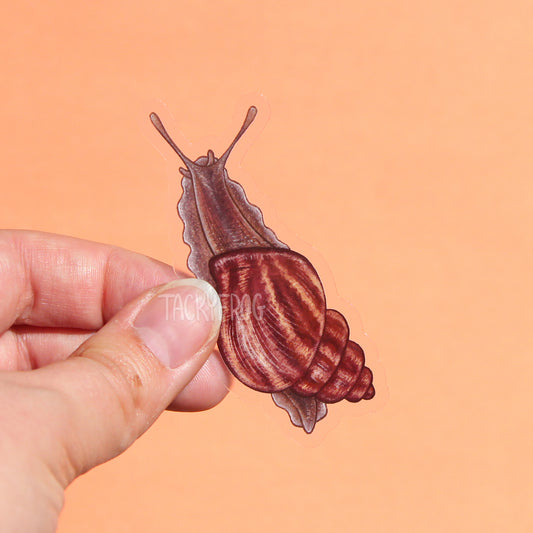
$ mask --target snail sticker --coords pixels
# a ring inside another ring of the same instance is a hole
[[[183,240],[191,247],[187,265],[196,276],[211,283],[221,297],[223,312],[218,348],[225,363],[237,379],[254,390],[271,394],[275,404],[286,410],[293,424],[308,433],[313,431],[317,422],[327,415],[327,405],[344,400],[355,402],[372,399],[375,393],[370,369],[366,365],[363,349],[349,338],[349,327],[342,313],[326,307],[326,299],[321,281],[315,269],[307,259],[280,241],[272,230],[265,225],[261,210],[249,202],[242,186],[228,177],[225,164],[234,146],[255,118],[258,109],[250,107],[240,131],[224,153],[217,159],[212,150],[194,161],[188,158],[173,141],[155,112],[150,115],[152,123],[185,164],[186,168],[181,168],[183,193],[178,205],[178,212],[184,224]]]

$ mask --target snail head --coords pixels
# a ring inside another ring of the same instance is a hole
[[[257,113],[257,107],[251,106],[248,111],[244,121],[239,131],[233,141],[220,158],[216,158],[212,150],[208,150],[207,156],[202,156],[193,161],[187,157],[175,143],[166,130],[157,114],[152,112],[150,115],[151,122],[162,136],[178,155],[185,164],[187,168],[180,168],[179,171],[185,177],[191,178],[194,172],[207,167],[218,167],[221,171],[225,166],[226,162],[232,150],[238,141],[251,124],[255,118]]]

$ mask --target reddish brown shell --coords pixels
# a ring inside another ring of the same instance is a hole
[[[210,260],[209,268],[222,302],[223,316],[218,345],[224,361],[239,380],[255,390],[273,393],[291,391],[290,398],[281,399],[280,403],[295,402],[302,398],[315,397],[320,403],[335,403],[345,398],[354,401],[373,396],[371,371],[364,366],[364,352],[358,344],[349,340],[349,327],[343,315],[333,309],[326,309],[326,301],[321,281],[311,263],[303,256],[293,251],[270,248],[248,248],[215,256]],[[309,401],[304,409],[314,408]]]

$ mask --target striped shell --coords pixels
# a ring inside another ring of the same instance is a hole
[[[364,364],[364,353],[360,346],[349,339],[349,326],[341,313],[326,307],[326,300],[320,279],[311,263],[303,256],[291,250],[256,248],[247,248],[215,256],[209,262],[210,271],[222,300],[223,318],[218,344],[222,357],[232,372],[241,382],[258,391],[274,393],[286,392],[305,398],[315,397],[319,402],[334,403],[344,399],[354,402],[373,397],[372,373]]]

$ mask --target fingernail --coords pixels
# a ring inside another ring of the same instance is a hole
[[[142,341],[159,360],[165,366],[172,369],[177,368],[214,341],[218,334],[222,313],[219,297],[213,287],[205,281],[194,279],[183,279],[173,281],[162,287],[143,308],[136,318],[133,325],[138,335]]]

